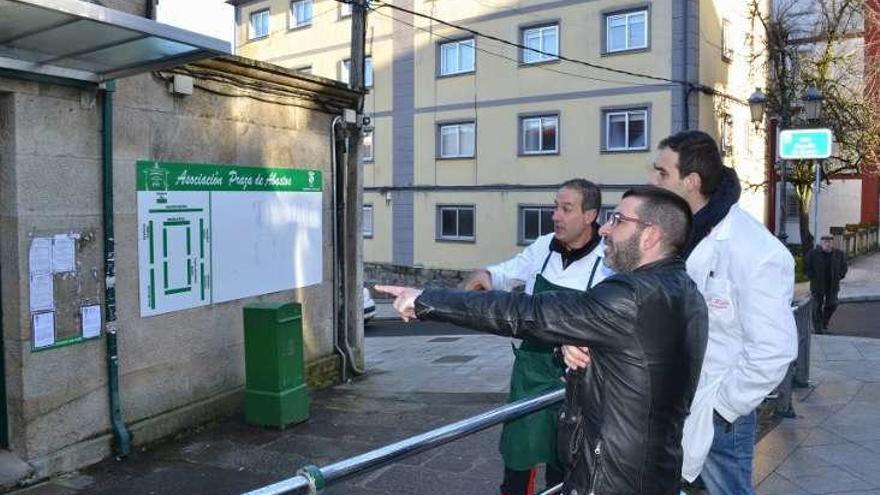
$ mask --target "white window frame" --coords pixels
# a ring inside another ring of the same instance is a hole
[[[438,70],[438,76],[448,76],[473,73],[475,72],[476,57],[475,46],[475,38],[469,38],[439,43],[438,54],[439,59]],[[445,65],[446,59],[443,53],[447,50],[455,50],[456,67],[451,69]],[[471,50],[471,66],[466,68],[462,67],[463,58],[462,54],[464,50]]]
[[[351,77],[351,59],[345,59],[339,62],[339,81],[351,86],[350,76]],[[372,56],[365,57],[364,72],[364,79],[365,87],[369,88],[373,87],[374,80],[373,79],[373,67]]]
[[[638,50],[647,49],[649,45],[650,35],[650,19],[648,7],[639,9],[622,12],[616,12],[605,14],[605,53],[617,53]],[[625,27],[625,46],[616,48],[611,46],[612,37],[611,34],[612,27],[611,26],[613,20],[623,19]],[[644,38],[641,44],[636,44],[630,45],[630,38],[631,20],[638,16],[643,16],[644,20]]]
[[[364,238],[372,238],[374,234],[374,208],[372,204],[362,204],[362,234]]]
[[[476,125],[475,121],[468,121],[464,122],[442,123],[437,125],[437,158],[446,159],[474,158],[476,154]],[[444,155],[443,142],[444,135],[454,135],[455,135],[457,152]],[[462,152],[462,136],[467,134],[467,132],[462,132],[469,128],[473,140],[472,147],[472,152],[468,154]]]
[[[734,124],[732,115],[726,113],[721,115],[721,128],[720,151],[725,155],[730,155],[733,153],[734,145]]]
[[[363,152],[361,161],[365,163],[374,162],[374,135],[375,129],[372,130],[365,132],[362,137],[362,148]],[[367,150],[370,150],[368,155]]]
[[[476,209],[475,205],[437,205],[436,210],[436,240],[441,241],[458,241],[471,242],[475,241],[476,225]],[[447,210],[454,210],[456,213],[456,235],[444,235],[442,222],[443,220],[443,212]],[[460,212],[463,210],[470,210],[472,217],[472,231],[471,235],[461,235]]]
[[[352,7],[351,3],[340,2],[339,13],[339,19],[351,17],[352,13]]]
[[[364,73],[364,86],[367,88],[372,88],[374,83],[373,61],[372,56],[365,56]]]
[[[643,151],[648,149],[649,131],[649,112],[647,108],[634,108],[630,109],[625,109],[607,110],[603,112],[604,124],[604,143],[603,150],[608,152],[629,151]],[[644,118],[644,122],[645,142],[643,146],[630,146],[629,141],[629,125],[632,117],[637,114],[642,114]],[[626,115],[625,127],[624,130],[626,143],[624,147],[611,147],[611,116]]]
[[[290,28],[293,29],[301,28],[311,26],[314,12],[313,0],[292,0],[290,3]],[[300,19],[297,14],[297,6],[307,7],[308,19]]]
[[[725,18],[726,19],[722,19],[721,40],[721,52],[722,60],[728,63],[732,61],[734,52],[733,43],[731,38],[732,24],[730,20]]]
[[[266,8],[249,13],[249,40],[253,40],[262,39],[268,37],[271,31],[270,20],[270,9]],[[261,17],[265,14],[265,24],[266,32],[263,34],[257,34],[257,25],[255,21],[258,16]]]
[[[339,81],[345,84],[350,85],[350,59],[344,59],[339,62]]]
[[[553,226],[552,215],[555,208],[551,205],[520,205],[518,208],[518,244],[523,245],[527,245],[532,243],[539,237],[547,233],[553,233]],[[538,216],[538,237],[532,238],[526,238],[526,214],[534,211]],[[551,218],[548,232],[542,232],[541,213],[550,212]]]
[[[538,41],[541,51],[545,53],[540,53],[528,48],[521,49],[521,63],[526,65],[554,61],[559,59],[560,47],[560,28],[559,23],[551,23],[542,25],[525,27],[521,29],[520,41],[523,46],[529,46],[527,38],[531,35],[537,35]],[[544,49],[544,39],[549,31],[554,31],[556,41],[554,49]],[[552,53],[553,55],[544,54],[546,53]]]
[[[559,118],[558,114],[547,114],[543,115],[533,115],[520,117],[520,153],[523,155],[536,155],[559,154],[560,133],[559,124]],[[526,144],[526,126],[529,121],[537,121],[539,128],[538,150],[528,150]],[[554,149],[550,150],[543,150],[544,126],[550,123],[551,121],[556,128]]]

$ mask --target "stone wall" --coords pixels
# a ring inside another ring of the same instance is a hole
[[[417,287],[439,287],[454,288],[460,286],[468,276],[470,270],[434,269],[384,263],[369,263],[364,263],[364,277],[365,285],[369,288],[377,284],[397,285]],[[373,292],[375,297],[382,298],[387,298],[387,296]]]
[[[309,384],[326,386],[339,380],[339,359],[334,352],[331,258],[323,256],[323,284],[145,318],[140,317],[138,278],[138,228],[135,162],[143,160],[317,169],[324,170],[323,244],[332,245],[331,173],[329,139],[331,111],[317,111],[306,95],[322,96],[324,106],[355,96],[331,83],[291,81],[301,96],[269,102],[251,98],[233,82],[214,83],[210,92],[197,87],[193,96],[171,95],[159,75],[146,74],[117,81],[114,97],[114,151],[113,155],[117,317],[122,413],[137,445],[148,442],[201,422],[240,411],[244,376],[242,307],[251,302],[297,301],[303,304],[304,348]],[[0,231],[0,274],[2,278],[3,340],[10,450],[34,466],[37,478],[95,463],[111,453],[105,342],[101,338],[34,352],[28,286],[28,251],[32,237],[64,233],[79,233],[77,269],[68,285],[54,288],[58,304],[103,304],[101,121],[102,93],[88,89],[0,78]],[[260,66],[238,60],[251,77],[259,77]],[[276,85],[284,70],[279,68],[272,76]],[[65,331],[76,322],[61,324]]]

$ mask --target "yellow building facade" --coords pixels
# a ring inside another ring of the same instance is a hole
[[[572,177],[584,177],[602,185],[604,211],[612,209],[625,189],[646,181],[659,139],[684,128],[700,128],[719,138],[727,164],[737,169],[745,187],[741,204],[763,222],[766,208],[763,189],[747,187],[764,181],[764,144],[751,122],[746,98],[766,79],[760,57],[760,26],[750,18],[747,3],[716,0],[663,0],[624,2],[609,0],[557,0],[541,1],[407,0],[373,4],[367,20],[367,96],[364,110],[372,116],[373,131],[364,137],[364,260],[440,268],[475,268],[510,257],[537,236],[552,231],[552,202],[558,184]],[[321,76],[347,81],[351,31],[349,7],[334,0],[230,0],[236,7],[236,54]]]

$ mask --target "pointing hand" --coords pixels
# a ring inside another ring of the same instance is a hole
[[[411,319],[416,319],[415,308],[415,300],[422,292],[422,290],[407,287],[393,286],[386,286],[376,285],[374,287],[376,291],[388,294],[395,297],[393,305],[395,309],[401,316],[406,323]]]

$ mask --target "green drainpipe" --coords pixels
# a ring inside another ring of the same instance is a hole
[[[115,453],[119,459],[130,454],[131,442],[131,435],[126,426],[122,417],[119,389],[119,372],[116,321],[115,260],[115,245],[113,215],[113,96],[115,90],[115,81],[108,81],[103,84],[102,113],[103,130],[102,135],[103,199],[103,237],[105,268],[105,314],[108,382],[111,422],[114,438]]]

